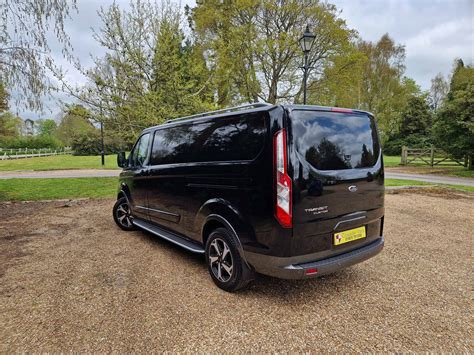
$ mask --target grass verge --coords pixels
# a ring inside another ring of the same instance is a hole
[[[433,183],[413,180],[397,179],[385,179],[385,186],[410,186],[427,185],[431,185],[429,186],[436,185]]]
[[[413,180],[397,179],[385,179],[385,186],[422,186],[420,185],[429,186],[436,186],[455,189],[464,191],[473,192],[474,192],[474,187],[470,186],[454,185],[442,184],[438,184]]]
[[[6,179],[0,180],[0,201],[19,201],[42,200],[56,199],[77,198],[91,198],[114,197],[116,196],[118,185],[118,178],[112,177],[103,177],[99,178],[65,178],[43,179]]]
[[[58,156],[39,157],[11,160],[0,160],[0,171],[31,170],[56,170],[79,169],[118,169],[116,155],[105,155],[105,166],[101,165],[101,156],[84,156],[62,155]]]

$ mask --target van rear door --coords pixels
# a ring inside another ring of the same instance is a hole
[[[373,116],[367,113],[357,111],[336,109],[318,110],[305,108],[293,110],[290,114],[291,124],[292,159],[294,188],[293,199],[293,232],[294,236],[293,253],[297,255],[320,252],[326,256],[341,253],[361,246],[377,239],[381,234],[383,211],[384,190],[383,183],[383,164],[376,124]],[[339,244],[335,239],[340,237],[338,233],[362,228],[366,236],[354,240]]]

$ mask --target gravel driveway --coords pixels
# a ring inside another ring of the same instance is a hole
[[[437,351],[472,352],[472,267],[473,195],[446,195],[433,192],[386,195],[386,249],[375,258],[331,276],[309,281],[285,281],[262,276],[246,292],[228,294],[214,286],[207,272],[203,259],[143,232],[124,233],[114,225],[111,216],[112,200],[81,201],[64,206],[64,202],[2,204],[0,211],[0,352],[25,351],[97,351],[143,352],[158,351],[341,351]]]

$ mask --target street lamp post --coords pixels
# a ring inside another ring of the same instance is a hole
[[[99,107],[100,123],[101,143],[101,165],[104,166],[105,164],[105,152],[104,137],[103,116],[103,106],[102,95],[102,91],[104,87],[101,80],[98,77],[95,82],[98,90],[99,92]]]
[[[100,113],[101,119],[100,123],[101,139],[101,163],[103,167],[105,164],[105,156],[104,141],[104,137],[103,120],[102,103],[101,101],[100,108]]]
[[[304,65],[300,68],[303,69],[303,104],[307,105],[306,104],[307,98],[307,81],[309,72],[312,68],[308,60],[308,56],[310,52],[314,42],[316,36],[310,32],[308,24],[305,31],[299,41],[301,48],[304,54]]]

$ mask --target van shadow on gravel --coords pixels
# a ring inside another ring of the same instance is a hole
[[[280,279],[260,274],[256,274],[254,279],[247,289],[238,291],[235,295],[245,297],[250,295],[266,297],[283,300],[290,296],[295,297],[302,296],[307,297],[313,295],[320,295],[321,292],[328,293],[334,292],[341,288],[349,287],[359,282],[357,272],[352,268],[347,268],[333,274],[305,280],[288,280]],[[210,279],[205,261],[204,255],[190,252],[149,232],[139,230],[132,235],[143,240],[155,250],[173,254],[173,258],[186,269],[198,269],[202,272],[194,274],[196,278],[204,277]],[[222,292],[215,286],[215,292]]]
[[[344,269],[333,274],[304,280],[290,280],[280,279],[260,274],[257,274],[254,281],[247,290],[244,290],[239,293],[244,296],[251,295],[270,298],[277,301],[287,301],[289,296],[293,299],[307,298],[315,297],[319,298],[324,294],[334,294],[342,288],[348,288],[358,283],[357,273],[349,269]]]
[[[138,238],[143,240],[154,249],[163,251],[166,250],[166,251],[176,253],[176,258],[181,260],[181,259],[185,262],[191,263],[193,265],[197,265],[201,264],[207,273],[205,261],[204,254],[199,254],[188,251],[179,246],[174,244],[155,235],[147,231],[143,230],[139,230],[134,233]],[[191,265],[183,265],[183,267],[188,267]]]

